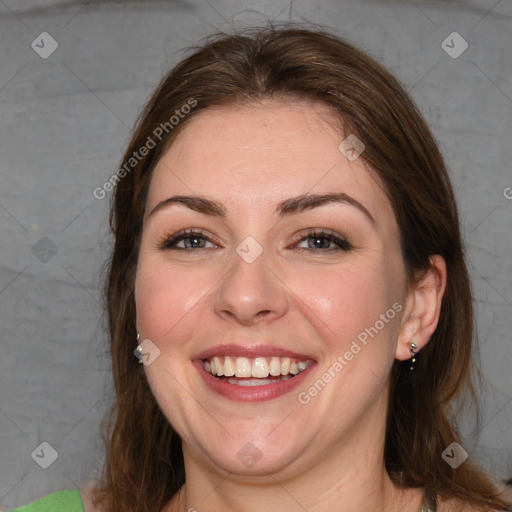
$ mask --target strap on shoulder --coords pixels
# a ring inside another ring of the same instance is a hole
[[[9,512],[84,512],[80,491],[76,490],[64,490],[51,494],[29,504],[12,510]]]

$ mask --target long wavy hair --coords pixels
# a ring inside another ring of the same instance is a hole
[[[328,105],[340,120],[345,134],[354,133],[366,146],[362,157],[383,182],[398,223],[403,259],[409,286],[429,267],[429,255],[441,255],[447,263],[447,284],[437,329],[419,356],[413,373],[406,362],[395,361],[390,374],[390,387],[385,444],[385,465],[395,484],[405,487],[423,487],[432,503],[439,498],[457,500],[483,510],[508,510],[487,474],[469,459],[455,470],[440,455],[453,442],[462,442],[457,425],[457,415],[466,405],[477,404],[475,377],[481,376],[474,362],[472,298],[455,198],[443,158],[424,119],[402,85],[373,58],[327,30],[313,25],[286,23],[209,36],[164,77],[141,112],[117,174],[110,219],[114,242],[104,289],[116,400],[103,422],[102,434],[106,447],[105,465],[93,493],[95,504],[107,512],[159,512],[185,482],[184,464],[180,439],[155,401],[142,368],[133,352],[136,344],[134,281],[147,193],[153,169],[175,138],[193,117],[210,106],[246,104],[273,97],[290,103],[299,98]],[[144,153],[140,148],[154,146]]]

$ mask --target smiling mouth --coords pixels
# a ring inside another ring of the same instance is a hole
[[[209,374],[218,379],[234,385],[243,386],[262,386],[268,384],[283,382],[292,378],[304,371],[314,361],[310,360],[303,360],[287,357],[280,357],[274,356],[270,358],[262,357],[248,358],[244,357],[224,356],[215,356],[203,360],[204,369]]]

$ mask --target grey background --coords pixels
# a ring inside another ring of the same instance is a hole
[[[250,1],[200,0],[128,2],[0,0],[0,320],[0,509],[5,510],[58,490],[80,488],[102,461],[99,421],[113,397],[101,303],[101,268],[108,255],[107,198],[97,201],[91,192],[116,171],[137,113],[162,74],[182,56],[182,50],[218,28],[240,27],[270,20],[308,20],[326,25],[373,54],[404,82],[431,125],[449,165],[460,205],[478,315],[481,361],[487,382],[482,394],[484,408],[481,426],[466,422],[466,450],[494,474],[512,477],[512,390],[511,373],[512,261],[512,200],[505,197],[512,186],[511,158],[512,98],[511,0],[428,1],[306,0]],[[48,59],[41,58],[30,45],[45,30],[60,46]],[[455,30],[468,42],[468,49],[457,58],[450,57],[440,45]],[[30,456],[42,441],[52,445],[59,457],[44,470]]]

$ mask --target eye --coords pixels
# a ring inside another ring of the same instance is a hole
[[[209,243],[215,246],[217,245],[209,239],[204,233],[199,230],[195,230],[189,229],[190,230],[185,230],[164,238],[158,243],[158,247],[163,250],[183,250],[206,249],[211,247],[206,247],[206,243]]]
[[[297,244],[296,247],[302,250],[317,252],[329,252],[342,250],[345,251],[349,251],[352,247],[349,241],[343,237],[333,232],[325,230],[314,230],[302,235]],[[307,247],[302,247],[299,245],[305,242],[307,243]]]
[[[333,232],[325,230],[313,230],[302,235],[295,245],[298,249],[313,252],[330,252],[342,250],[349,251],[352,247],[348,240],[341,236]],[[172,250],[191,251],[199,249],[206,249],[218,247],[205,233],[200,230],[187,229],[179,232],[170,236],[167,236],[157,243],[159,249],[164,250]],[[214,247],[206,247],[209,242]],[[301,246],[303,243],[307,243],[307,247]]]

